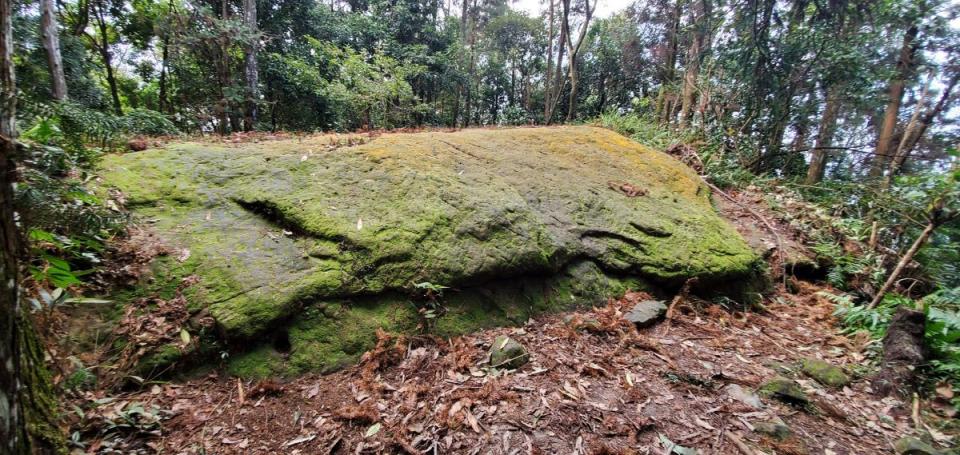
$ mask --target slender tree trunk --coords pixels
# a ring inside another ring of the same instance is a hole
[[[839,115],[841,105],[840,94],[841,90],[839,84],[835,84],[827,88],[824,111],[821,117],[810,165],[807,174],[805,181],[806,185],[813,185],[819,183],[823,179],[829,155],[829,147],[831,147],[834,135],[837,127],[836,122]]]
[[[169,34],[165,34],[162,43],[162,55],[161,70],[159,78],[159,97],[158,95],[159,111],[162,112],[167,113],[168,108],[167,93],[167,86],[169,55]]]
[[[0,0],[0,153],[0,239],[2,250],[0,254],[0,282],[5,284],[0,291],[0,445],[0,452],[14,454],[29,453],[29,440],[26,436],[26,427],[23,417],[23,410],[19,397],[21,364],[17,324],[19,312],[17,248],[12,205],[13,166],[9,159],[16,153],[15,134],[16,90],[14,75],[12,20],[12,0]]]
[[[893,152],[895,131],[897,126],[897,120],[906,84],[914,65],[914,57],[916,50],[916,40],[918,33],[918,27],[914,24],[905,32],[898,60],[896,73],[889,83],[889,98],[882,122],[875,153],[869,172],[869,177],[876,178],[881,176],[890,159]]]
[[[947,84],[943,89],[940,97],[936,105],[932,108],[927,110],[917,123],[913,118],[903,135],[903,138],[894,157],[891,161],[889,171],[886,180],[888,183],[890,178],[897,174],[912,151],[916,146],[934,120],[940,115],[949,104],[954,89],[960,81],[960,72],[956,72],[951,78]]]
[[[549,125],[552,123],[553,117],[560,98],[563,86],[561,85],[562,77],[562,65],[564,53],[566,49],[566,41],[567,37],[565,27],[561,26],[557,49],[557,56],[554,67],[554,81],[552,84],[552,90],[549,97],[544,100],[547,106],[546,110],[545,123]],[[549,73],[545,76],[549,79],[551,76]]]
[[[889,187],[895,173],[899,171],[900,167],[905,161],[909,152],[907,146],[919,128],[921,114],[925,109],[927,98],[932,80],[932,73],[928,78],[914,107],[914,111],[906,125],[897,146],[889,163],[889,172],[884,175],[882,179],[881,187],[884,191]]]
[[[687,53],[687,61],[681,98],[681,108],[679,116],[679,128],[684,130],[688,126],[693,113],[696,93],[696,85],[699,77],[702,54],[706,43],[710,20],[711,8],[708,0],[702,0],[699,5],[699,11],[691,14],[694,31],[690,46]]]
[[[259,78],[257,54],[258,50],[258,38],[255,37],[245,50],[245,60],[246,94],[246,108],[243,127],[245,131],[252,131],[257,121],[258,112],[259,92]],[[257,12],[257,0],[244,0],[244,22],[250,32],[258,35]]]
[[[547,63],[546,70],[544,74],[544,122],[549,123],[548,119],[550,116],[550,100],[552,99],[551,90],[551,78],[553,63],[553,45],[555,32],[554,23],[555,0],[548,0],[549,4],[548,15],[548,29],[547,54]]]
[[[568,101],[568,110],[566,118],[567,122],[573,121],[576,115],[578,77],[577,64],[577,59],[587,32],[589,27],[590,21],[597,5],[596,1],[591,8],[590,0],[585,0],[585,11],[584,22],[575,42],[572,39],[572,34],[570,28],[570,0],[562,0],[564,9],[563,12],[563,30],[566,35],[566,44],[568,48],[569,60],[568,74],[570,83],[570,91]]]
[[[15,219],[13,187],[16,181],[16,166],[13,160],[16,154],[16,89],[13,57],[12,10],[11,0],[0,0],[0,249],[0,312],[0,454],[33,454],[66,453],[66,447],[56,423],[56,402],[44,363],[44,355],[32,326],[32,321],[23,311],[20,305],[18,256],[20,252],[19,234]]]
[[[122,104],[119,95],[118,85],[112,65],[112,56],[110,49],[108,30],[102,0],[96,4],[94,13],[98,28],[100,41],[95,37],[91,37],[101,55],[102,61],[104,65],[108,84],[114,106],[114,110],[117,115],[123,115]]]
[[[52,98],[58,101],[62,101],[66,99],[68,95],[59,41],[59,29],[57,19],[57,14],[55,0],[41,0],[41,34],[44,47],[46,51],[49,71],[51,76],[52,90]]]
[[[673,83],[676,72],[676,65],[679,43],[679,38],[680,24],[682,16],[682,7],[681,0],[674,0],[674,7],[672,12],[670,26],[666,28],[664,37],[667,44],[667,52],[661,72],[659,92],[655,107],[655,115],[662,123],[666,123],[670,117],[672,99],[676,97],[671,92],[670,85]]]
[[[700,37],[695,37],[688,51],[688,56],[687,67],[684,74],[684,82],[682,92],[681,110],[679,116],[679,127],[681,130],[687,128],[692,111],[692,107],[694,103],[696,84],[699,75],[700,57]]]

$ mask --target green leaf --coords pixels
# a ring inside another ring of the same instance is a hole
[[[375,435],[379,432],[381,428],[381,424],[379,423],[375,423],[375,424],[370,427],[369,427],[364,436],[366,439]]]
[[[66,288],[72,285],[83,283],[68,270],[52,267],[46,271],[47,278],[51,284],[58,288]]]
[[[180,333],[180,337],[184,345],[188,345],[189,344],[191,340],[191,336],[189,332],[185,329],[181,329]]]

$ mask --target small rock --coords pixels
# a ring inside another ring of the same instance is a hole
[[[568,315],[563,318],[565,324],[575,329],[585,329],[591,331],[599,331],[601,326],[599,321],[597,319],[590,317],[584,317],[577,315]]]
[[[801,364],[803,373],[820,383],[826,386],[836,388],[841,388],[850,382],[849,378],[842,369],[822,360],[814,359],[803,359]]]
[[[759,409],[763,408],[764,406],[760,397],[755,394],[743,389],[743,388],[736,384],[731,384],[726,387],[727,395],[736,400],[753,407]]]
[[[145,139],[137,137],[139,138],[134,138],[129,140],[127,144],[128,149],[132,151],[143,151],[147,149],[149,145]]]
[[[898,455],[942,455],[946,453],[936,449],[929,444],[915,437],[903,437],[895,443],[895,450]]]
[[[789,404],[805,406],[809,403],[809,399],[798,383],[790,379],[779,376],[777,376],[763,384],[760,389],[762,393],[773,397]]]
[[[667,306],[663,301],[653,300],[645,300],[639,302],[629,311],[624,315],[623,319],[634,324],[639,328],[647,327],[657,322],[667,312]]]
[[[529,360],[529,354],[521,344],[511,338],[501,335],[496,338],[493,343],[490,350],[490,364],[494,367],[499,368],[516,369],[526,364]]]
[[[795,367],[781,362],[773,361],[765,363],[765,366],[773,370],[777,373],[781,375],[787,376],[791,376],[795,375],[796,371]]]
[[[786,424],[781,421],[774,420],[772,421],[768,421],[753,423],[754,431],[770,437],[779,441],[787,440],[792,435],[792,431]]]

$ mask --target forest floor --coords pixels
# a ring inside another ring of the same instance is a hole
[[[447,341],[429,336],[398,337],[382,334],[376,349],[365,354],[360,364],[327,376],[312,375],[289,380],[240,380],[215,370],[194,379],[152,383],[133,393],[98,390],[81,393],[73,402],[87,409],[82,419],[85,444],[80,453],[258,453],[325,454],[329,453],[654,454],[855,454],[894,453],[894,443],[901,437],[925,430],[944,446],[951,438],[934,429],[933,416],[911,414],[911,400],[876,397],[869,388],[867,355],[877,346],[867,338],[842,336],[832,316],[834,305],[819,292],[832,290],[814,282],[793,281],[791,294],[781,285],[754,311],[737,311],[687,295],[676,299],[666,320],[640,330],[621,318],[644,294],[632,293],[603,307],[530,319],[523,327],[490,329]],[[488,365],[488,349],[498,335],[508,335],[530,352],[530,362],[515,371],[496,370]],[[739,196],[734,204],[719,204],[723,213],[744,233],[776,246],[774,235],[757,230],[758,218],[745,207],[751,204],[759,211],[760,198]],[[825,387],[799,371],[803,359],[820,359],[844,369],[853,381],[840,388]],[[808,401],[783,400],[759,392],[765,382],[779,376],[792,378]],[[798,243],[783,223],[774,222],[781,242]]]

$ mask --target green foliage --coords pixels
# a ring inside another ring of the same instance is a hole
[[[960,288],[939,289],[916,302],[902,296],[891,294],[886,296],[882,302],[872,309],[854,302],[851,296],[844,294],[836,295],[824,292],[818,294],[829,299],[837,305],[834,314],[841,322],[844,333],[867,332],[875,340],[881,340],[886,333],[893,315],[898,307],[903,306],[914,307],[921,304],[926,314],[925,342],[930,352],[930,362],[926,367],[929,378],[933,381],[949,381],[956,389],[960,383]],[[960,400],[954,404],[960,406]]]
[[[658,122],[644,115],[638,114],[622,114],[609,112],[600,115],[596,122],[601,126],[612,130],[629,137],[640,143],[653,148],[664,150],[673,144],[694,142],[695,138],[694,133],[676,132],[669,128],[665,128]]]
[[[435,324],[435,320],[442,316],[447,312],[447,308],[443,303],[443,292],[449,287],[428,282],[421,282],[414,285],[415,297],[418,301],[417,306],[418,313],[421,317],[420,328],[428,332]]]
[[[176,135],[179,131],[172,121],[169,120],[166,115],[159,112],[147,109],[133,109],[125,114],[122,118],[124,122],[123,129],[128,134],[153,136],[172,135]]]
[[[836,295],[825,291],[818,294],[827,298],[836,304],[834,315],[839,318],[843,327],[842,333],[854,333],[860,331],[867,331],[874,339],[882,338],[897,307],[904,304],[910,304],[910,301],[898,296],[890,295],[874,308],[869,308],[865,305],[855,302],[851,296],[846,294]]]
[[[80,283],[83,276],[100,263],[105,240],[125,228],[128,217],[114,207],[110,208],[84,185],[89,178],[80,170],[77,156],[60,147],[41,145],[27,145],[21,182],[16,186],[14,202],[22,224],[27,228],[30,257],[28,267],[35,280],[56,288],[66,288]],[[35,129],[34,137],[38,139],[50,138],[46,133],[54,129],[45,126]]]

